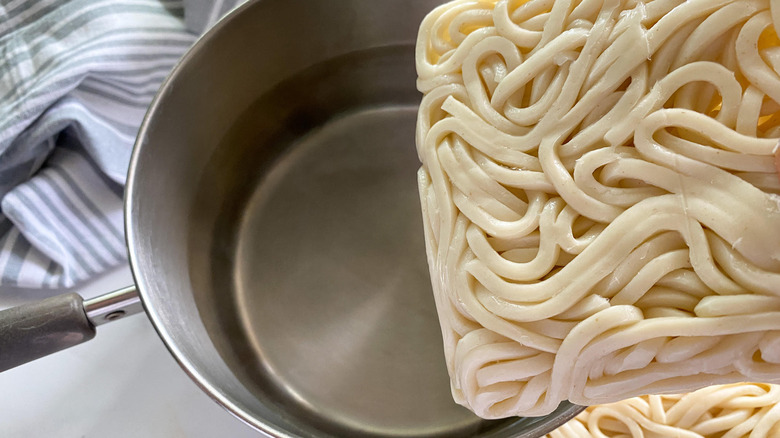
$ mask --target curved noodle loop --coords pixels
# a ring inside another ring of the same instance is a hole
[[[422,23],[416,49],[418,87],[424,94],[418,119],[417,148],[423,165],[418,177],[429,262],[454,398],[484,418],[550,414],[562,400],[588,405],[607,403],[640,395],[687,392],[712,384],[746,381],[780,382],[780,189],[773,158],[780,134],[780,40],[775,32],[780,12],[766,0],[457,0],[435,9]],[[612,427],[616,413],[606,408],[587,417],[596,427]],[[646,427],[639,417],[621,426],[627,429]]]

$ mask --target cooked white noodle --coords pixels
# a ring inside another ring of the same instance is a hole
[[[780,189],[772,156],[780,133],[780,44],[774,30],[780,4],[766,0],[572,0],[488,1],[458,0],[435,9],[422,21],[417,46],[418,87],[424,94],[418,117],[419,184],[429,262],[455,400],[485,418],[546,415],[563,400],[588,405],[607,403],[640,395],[687,392],[713,384],[746,381],[780,382]]]
[[[688,394],[670,395],[651,395],[633,398],[614,403],[589,407],[574,419],[549,434],[546,438],[666,438],[670,437],[685,438],[717,437],[722,438],[763,438],[780,436],[780,386],[764,384],[743,383],[707,387]]]

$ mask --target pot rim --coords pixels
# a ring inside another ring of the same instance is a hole
[[[131,272],[145,311],[158,335],[167,349],[179,365],[198,387],[235,417],[256,430],[276,438],[296,438],[266,423],[258,420],[236,404],[216,387],[202,374],[179,348],[171,336],[156,308],[152,305],[145,292],[149,286],[140,274],[140,258],[137,245],[138,237],[134,231],[134,200],[139,196],[136,190],[137,169],[140,155],[146,141],[149,126],[158,108],[182,70],[186,68],[192,58],[202,51],[217,34],[246,9],[263,0],[248,0],[232,10],[217,21],[212,27],[196,38],[193,44],[177,62],[162,83],[145,114],[139,129],[133,148],[129,165],[124,201],[124,224],[125,238]]]

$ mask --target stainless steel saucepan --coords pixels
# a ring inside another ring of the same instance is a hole
[[[419,165],[413,141],[418,95],[415,88],[414,43],[421,18],[440,2],[433,0],[257,0],[238,8],[199,40],[176,67],[158,93],[141,128],[130,166],[125,203],[127,245],[136,286],[83,303],[75,294],[0,312],[0,369],[6,369],[93,337],[98,324],[144,309],[175,359],[202,389],[241,420],[273,437],[452,437],[539,437],[577,414],[582,408],[566,403],[548,417],[483,421],[452,401],[426,262],[415,174]]]

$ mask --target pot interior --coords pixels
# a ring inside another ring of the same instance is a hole
[[[212,272],[198,290],[220,292],[204,294],[199,305],[222,357],[246,386],[281,409],[334,436],[472,436],[491,425],[452,401],[427,267],[415,175],[419,164],[413,143],[418,95],[414,88],[413,53],[411,47],[397,46],[352,53],[314,66],[290,78],[255,102],[229,129],[206,170],[194,210],[204,210],[215,203],[207,186],[224,186],[213,228],[213,238],[207,251],[191,252],[193,270]]]
[[[242,8],[197,45],[164,87],[139,138],[128,191],[127,219],[131,261],[147,311],[170,350],[195,381],[242,420],[274,436],[536,437],[569,420],[580,408],[566,404],[549,417],[484,421],[452,401],[435,306],[426,261],[416,177],[415,122],[420,95],[415,89],[414,42],[417,23],[437,2],[383,2],[343,1],[330,8],[317,2],[266,0]],[[283,27],[291,17],[309,22],[312,36]]]

